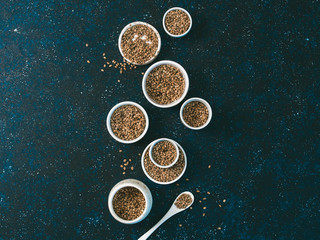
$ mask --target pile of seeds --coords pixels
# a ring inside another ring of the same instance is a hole
[[[207,121],[209,116],[209,112],[207,107],[202,103],[198,101],[194,101],[190,102],[184,107],[183,112],[183,118],[184,120],[189,126],[194,127],[200,127],[204,125]]]
[[[144,163],[144,167],[148,175],[153,179],[160,182],[170,182],[176,179],[180,176],[184,169],[185,165],[185,159],[184,155],[182,151],[179,146],[179,158],[175,165],[171,167],[167,168],[161,168],[155,165],[151,160],[149,156],[149,152],[150,148],[148,148],[144,156],[143,163]]]
[[[153,69],[149,74],[146,80],[146,90],[149,97],[159,104],[168,104],[173,102],[180,98],[183,94],[185,87],[185,81],[182,73],[178,68],[168,64],[164,64],[166,65],[161,65]]]
[[[170,142],[168,141],[162,141],[154,145],[151,155],[154,161],[158,164],[162,166],[167,166],[173,163],[176,158],[177,158],[177,154],[175,146]]]
[[[158,38],[154,30],[145,25],[139,24],[131,27],[126,30],[121,39],[121,49],[123,54],[126,59],[135,64],[144,64],[153,58],[156,54],[158,47]]]
[[[175,204],[177,208],[182,209],[184,209],[188,207],[192,203],[192,199],[190,195],[185,193],[183,195],[182,193],[174,203]]]
[[[112,202],[115,213],[121,218],[125,220],[133,220],[141,216],[145,208],[146,202],[146,201],[141,191],[136,188],[132,187],[124,187],[117,191],[114,197]]]
[[[143,113],[140,109],[135,106],[131,105],[125,105],[116,109],[113,113],[111,117],[111,127],[114,134],[120,139],[128,141],[133,140],[137,138],[143,133],[146,126],[146,119]]]
[[[168,32],[174,35],[180,35],[185,33],[189,28],[191,23],[190,20],[189,16],[183,11],[181,10],[170,10],[172,11],[168,12],[165,18],[165,26]]]

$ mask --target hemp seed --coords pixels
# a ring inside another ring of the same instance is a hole
[[[129,141],[137,138],[143,133],[146,126],[146,119],[143,113],[140,109],[135,106],[131,105],[125,105],[116,109],[113,113],[111,117],[111,127],[114,134],[119,138],[123,140]]]
[[[141,216],[145,208],[146,202],[144,196],[141,191],[134,187],[124,187],[117,191],[112,201],[114,212],[121,218],[125,220],[133,220]]]
[[[121,49],[124,56],[126,58],[131,62],[135,64],[143,64],[149,61],[155,57],[158,47],[158,39],[157,35],[153,29],[148,26],[141,24],[137,24],[127,29],[123,35],[121,39]]]
[[[187,104],[186,105],[183,110],[183,119],[189,126],[194,127],[200,127],[204,125],[207,121],[209,117],[209,113],[208,109],[204,103],[197,101],[192,101]]]
[[[150,97],[152,99],[159,104],[165,105],[173,102],[179,99],[183,94],[185,87],[185,81],[182,72],[178,68],[168,64],[164,64],[157,67],[152,70],[149,74],[146,80],[146,89],[147,93]]]
[[[151,160],[149,156],[149,152],[150,148],[148,148],[145,155],[144,156],[144,161],[143,161],[145,169],[149,176],[153,179],[160,182],[170,182],[174,180],[180,176],[184,169],[185,165],[185,160],[184,155],[182,151],[179,146],[179,158],[177,162],[172,167],[166,168],[161,168],[155,165]]]
[[[182,209],[184,209],[188,207],[192,203],[192,199],[190,195],[185,193],[183,195],[182,193],[174,203],[175,204],[177,208]]]
[[[171,142],[167,141],[161,141],[156,144],[155,145],[152,150],[152,157],[154,161],[158,164],[162,166],[167,166],[173,163],[174,161],[177,157],[177,153],[175,147]]]
[[[189,28],[191,23],[189,16],[184,12],[184,11],[176,9],[178,10],[172,10],[169,12],[167,14],[165,18],[165,26],[168,32],[174,35],[181,35],[188,31]]]

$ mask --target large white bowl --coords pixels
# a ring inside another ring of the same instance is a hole
[[[136,21],[129,24],[124,27],[119,36],[118,43],[118,47],[121,54],[123,58],[124,58],[129,62],[136,65],[146,65],[152,62],[158,55],[160,51],[161,47],[161,38],[159,32],[151,25],[145,22],[140,21]],[[149,60],[143,64],[140,64],[132,62],[124,56],[124,55],[121,48],[121,43],[122,37],[126,30],[135,25],[140,25],[138,24],[144,25],[149,27],[154,31],[157,36],[158,40],[158,47],[156,52],[154,56]]]
[[[143,77],[142,84],[142,89],[145,96],[148,101],[155,106],[159,107],[160,108],[169,108],[174,106],[180,103],[185,97],[186,96],[189,89],[189,78],[187,73],[185,69],[179,64],[173,61],[168,60],[164,60],[155,63],[148,68]],[[147,92],[146,87],[146,81],[148,76],[152,70],[161,65],[171,65],[177,68],[181,71],[182,74],[185,82],[185,88],[183,93],[181,97],[175,101],[171,103],[167,104],[159,104],[150,98]]]
[[[158,184],[162,185],[166,185],[171,184],[179,180],[183,175],[184,174],[187,167],[187,158],[186,154],[184,150],[181,146],[181,145],[174,141],[177,145],[182,151],[184,155],[185,163],[184,168],[180,175],[175,179],[169,182],[161,182],[154,179],[150,176],[149,175],[146,170],[144,166],[144,157],[147,152],[148,149],[156,140],[152,142],[145,148],[145,149],[142,155],[141,159],[141,163],[143,171],[148,178],[152,181]]]
[[[118,221],[125,224],[134,224],[139,222],[143,220],[149,213],[152,207],[153,200],[151,192],[147,186],[142,182],[138,180],[134,179],[127,179],[121,181],[112,188],[109,194],[108,200],[108,204],[109,210],[112,216]],[[115,195],[117,191],[125,187],[132,187],[136,188],[141,191],[145,199],[146,204],[143,213],[137,218],[133,220],[126,220],[119,217],[114,211],[112,202]]]
[[[149,119],[147,113],[144,108],[140,105],[134,102],[130,101],[126,101],[116,104],[109,112],[106,121],[106,125],[109,133],[113,138],[119,142],[126,144],[129,144],[134,143],[142,139],[146,133],[148,129],[149,125]],[[118,108],[125,105],[132,105],[140,109],[144,115],[146,120],[146,125],[144,130],[142,134],[137,138],[129,141],[118,138],[113,132],[111,126],[111,117],[114,111]]]

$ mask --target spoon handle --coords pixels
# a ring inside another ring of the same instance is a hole
[[[146,240],[158,227],[171,217],[177,213],[177,211],[176,211],[172,208],[169,209],[169,210],[160,221],[156,224],[148,231],[137,240]]]

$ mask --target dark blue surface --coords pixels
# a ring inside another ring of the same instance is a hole
[[[178,193],[187,189],[195,193],[196,201],[192,209],[177,215],[159,229],[150,239],[318,239],[320,220],[319,204],[320,148],[319,30],[320,12],[318,1],[171,1],[159,1],[6,1],[2,0],[0,11],[0,239],[136,239],[160,219]],[[118,70],[107,68],[104,73],[99,70],[106,61],[101,57],[104,51],[108,60],[122,61],[117,46],[118,35],[125,25],[135,20],[143,20],[155,26],[161,34],[163,44],[158,60],[169,59],[178,62],[187,69],[190,79],[190,90],[186,98],[198,96],[209,101],[213,109],[213,120],[209,127],[201,131],[192,131],[185,128],[179,120],[179,106],[169,109],[158,109],[146,101],[141,90],[142,73],[149,66],[139,67],[120,75]],[[189,167],[179,185],[161,186],[152,183],[142,172],[139,155],[150,141],[160,137],[168,137],[177,141],[186,149]],[[140,179],[148,185],[154,195],[154,206],[149,216],[141,223],[130,226],[120,224],[111,217],[107,208],[107,196],[113,185],[127,177]],[[111,107],[122,100],[136,101],[146,108],[150,118],[150,128],[144,139],[136,144],[124,145],[114,141],[106,131],[105,119]],[[193,28],[185,38],[176,39],[167,36],[162,27],[162,16],[167,9],[174,6],[185,7],[193,16]],[[128,171],[124,177],[120,165],[124,158],[132,158],[133,171]],[[206,196],[206,201],[198,202]]]

